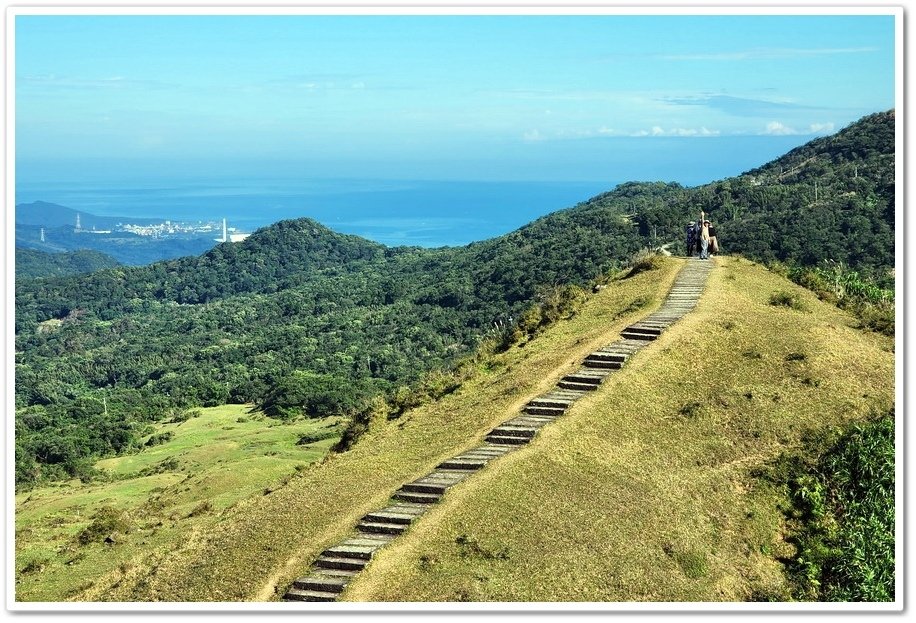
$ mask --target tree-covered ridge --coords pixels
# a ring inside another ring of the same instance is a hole
[[[134,428],[174,410],[199,405],[251,402],[277,407],[276,416],[289,416],[289,405],[347,414],[373,394],[393,394],[430,371],[447,366],[471,351],[493,327],[505,327],[546,290],[564,284],[584,285],[646,246],[682,245],[684,224],[704,209],[717,225],[723,249],[761,260],[816,265],[828,258],[871,276],[885,277],[894,260],[893,112],[870,116],[832,137],[819,139],[754,172],[692,189],[664,183],[627,183],[572,208],[547,215],[508,235],[456,248],[386,247],[357,237],[338,234],[309,219],[284,221],[260,230],[241,243],[222,243],[205,254],[138,267],[118,267],[83,276],[18,283],[16,288],[17,478],[24,483],[46,474],[76,473],[94,455],[126,451],[135,441]]]
[[[113,258],[101,252],[90,250],[84,250],[62,253],[47,253],[33,249],[17,248],[15,254],[15,275],[17,280],[69,275],[81,273],[89,273],[118,266],[119,262]]]
[[[356,237],[337,234],[307,219],[282,222],[257,232],[242,243],[222,244],[198,258],[185,258],[144,267],[109,269],[80,279],[53,279],[38,285],[23,283],[17,290],[17,457],[21,482],[44,473],[77,473],[91,456],[125,451],[135,440],[130,431],[147,421],[188,406],[251,402],[272,405],[301,404],[309,414],[317,404],[327,412],[349,413],[374,394],[387,394],[472,351],[487,331],[521,311],[546,287],[570,282],[583,284],[621,261],[642,245],[632,226],[609,206],[585,206],[548,216],[518,231],[493,240],[453,249],[387,248]]]
[[[810,266],[825,260],[843,263],[879,280],[886,286],[892,286],[893,280],[887,273],[894,266],[895,192],[895,114],[891,111],[868,116],[832,136],[816,139],[772,163],[736,178],[732,184],[715,186],[726,214],[734,212],[736,218],[724,221],[721,231],[731,248],[763,261],[775,260]]]

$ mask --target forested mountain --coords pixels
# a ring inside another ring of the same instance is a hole
[[[112,268],[120,264],[117,260],[101,252],[89,250],[83,250],[61,253],[47,253],[31,249],[17,248],[15,254],[15,274],[17,279],[25,279],[67,275],[93,272],[106,268]]]
[[[305,411],[351,413],[371,395],[388,394],[471,351],[494,325],[507,326],[518,313],[555,285],[586,283],[624,261],[642,247],[682,241],[685,222],[704,208],[718,225],[724,250],[763,260],[777,259],[814,264],[830,258],[882,277],[894,261],[893,112],[870,116],[832,137],[817,140],[764,167],[731,179],[694,188],[662,183],[628,183],[572,208],[543,217],[510,234],[455,249],[390,248],[353,236],[338,234],[309,219],[284,221],[262,229],[241,243],[223,243],[198,257],[187,257],[142,267],[105,269],[87,276],[54,278],[16,284],[16,471],[18,482],[77,473],[91,457],[130,449],[140,425],[186,407],[237,402],[302,404]]]
[[[843,263],[892,287],[893,281],[887,271],[894,266],[895,191],[894,110],[869,116],[833,135],[817,139],[792,151],[775,161],[736,177],[694,188],[666,193],[639,211],[640,232],[646,236],[656,229],[659,237],[677,236],[687,210],[693,219],[704,209],[718,227],[719,237],[726,252],[738,252],[760,261],[778,260],[805,265],[815,265],[827,259]]]

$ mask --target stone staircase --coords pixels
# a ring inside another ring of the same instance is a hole
[[[337,600],[349,581],[370,562],[374,553],[406,530],[453,486],[497,459],[529,443],[542,427],[564,414],[573,403],[588,392],[597,390],[606,377],[622,367],[629,357],[655,340],[667,328],[695,307],[704,288],[713,261],[690,258],[677,277],[663,304],[653,313],[624,329],[620,339],[589,354],[584,360],[580,369],[563,377],[553,390],[529,400],[519,414],[496,427],[486,435],[484,443],[440,463],[432,472],[403,486],[395,492],[389,505],[364,516],[356,527],[356,535],[323,551],[306,575],[295,580],[284,596],[285,601],[329,602]]]

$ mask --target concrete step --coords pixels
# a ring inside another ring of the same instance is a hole
[[[541,415],[557,417],[563,414],[566,409],[565,407],[561,408],[557,407],[541,406],[531,405],[530,403],[523,408],[524,413],[535,415]]]
[[[537,428],[544,426],[555,421],[557,417],[551,416],[545,416],[522,414],[506,422],[505,424],[515,426],[529,426]]]
[[[449,460],[457,459],[458,460],[476,460],[489,461],[503,456],[505,453],[496,454],[496,453],[473,451],[473,450],[451,458]],[[450,469],[439,466],[438,469]]]
[[[522,445],[529,442],[531,438],[489,434],[491,435],[487,435],[486,440],[495,443],[510,445]]]
[[[315,567],[320,568],[338,569],[360,571],[368,564],[367,560],[356,559],[352,558],[332,557],[320,556],[314,564]]]
[[[358,537],[348,539],[339,543],[340,546],[347,547],[366,547],[376,550],[388,544],[392,539],[392,535],[383,535],[372,533],[374,534],[363,534]],[[379,537],[386,537],[384,538],[377,538]]]
[[[527,427],[507,426],[501,425],[501,426],[494,428],[488,436],[520,437],[530,438],[534,437],[537,432],[537,429],[532,427]]]
[[[448,488],[454,484],[453,482],[431,481],[418,480],[401,486],[401,490],[407,492],[433,494],[441,496]]]
[[[440,494],[423,493],[403,490],[398,490],[393,496],[395,499],[405,501],[426,504],[433,504],[437,502],[442,498]]]
[[[597,350],[587,355],[586,359],[588,360],[603,361],[609,363],[616,363],[622,365],[626,362],[628,356],[626,353]]]
[[[357,526],[357,530],[362,532],[392,534],[400,534],[406,530],[409,524],[375,521],[370,521],[362,520]]]
[[[574,401],[574,400],[563,398],[564,399],[544,397],[539,397],[530,400],[527,404],[526,407],[545,408],[562,411],[568,408]]]
[[[450,469],[460,469],[472,471],[480,469],[484,467],[488,461],[487,459],[455,458],[449,459],[439,464],[438,467]]]
[[[362,560],[370,560],[375,551],[379,548],[375,547],[357,546],[347,546],[339,544],[323,551],[321,555],[326,557],[337,558],[350,558]]]
[[[655,340],[658,336],[653,334],[649,334],[636,332],[625,330],[621,334],[624,338],[631,339],[650,341]]]
[[[428,511],[428,506],[423,504],[408,503],[404,502],[400,502],[398,503],[392,504],[381,510],[384,512],[389,512],[414,515],[416,518]]]
[[[367,513],[362,519],[362,521],[389,523],[393,523],[407,525],[411,523],[417,518],[415,514],[397,513],[383,510]]]
[[[351,578],[343,576],[336,577],[321,575],[311,575],[295,579],[291,588],[302,591],[315,591],[327,593],[341,593]]]
[[[506,453],[506,449],[500,446],[496,447],[485,444],[484,445],[473,448],[459,456],[470,456],[470,455],[482,457],[495,458],[502,456]]]
[[[574,389],[586,391],[593,391],[599,387],[595,384],[587,383],[579,383],[568,381],[562,380],[557,384],[561,387]]]
[[[313,568],[310,577],[316,577],[337,578],[346,580],[350,580],[358,574],[360,570],[351,570],[328,568]]]
[[[599,385],[604,380],[604,376],[591,375],[576,372],[572,374],[567,375],[562,378],[562,382],[584,384]]]
[[[454,484],[466,478],[468,474],[462,471],[442,469],[437,469],[418,480],[425,482],[450,482]]]
[[[594,359],[588,356],[583,363],[585,367],[594,369],[617,370],[621,368],[622,364],[618,362],[599,359]]]
[[[506,454],[517,449],[517,448],[503,444],[489,442],[485,442],[483,447],[487,447],[498,448],[502,450],[502,455]]]
[[[334,592],[321,591],[313,590],[306,590],[290,588],[284,596],[285,601],[320,602],[331,602],[335,601],[340,593]]]
[[[657,327],[648,326],[641,323],[636,323],[625,328],[624,332],[645,334],[657,336],[661,334],[662,330]]]

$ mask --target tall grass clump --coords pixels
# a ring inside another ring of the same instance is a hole
[[[789,472],[788,487],[791,500],[790,539],[797,546],[797,553],[788,563],[789,575],[793,583],[796,598],[806,600],[852,602],[872,602],[893,601],[895,597],[895,470],[894,417],[893,411],[877,419],[854,427],[841,435],[812,465],[804,466],[805,461],[794,460]]]
[[[658,269],[662,264],[664,259],[656,250],[648,248],[643,248],[631,256],[627,264],[623,277],[624,279],[632,277],[646,271]]]

